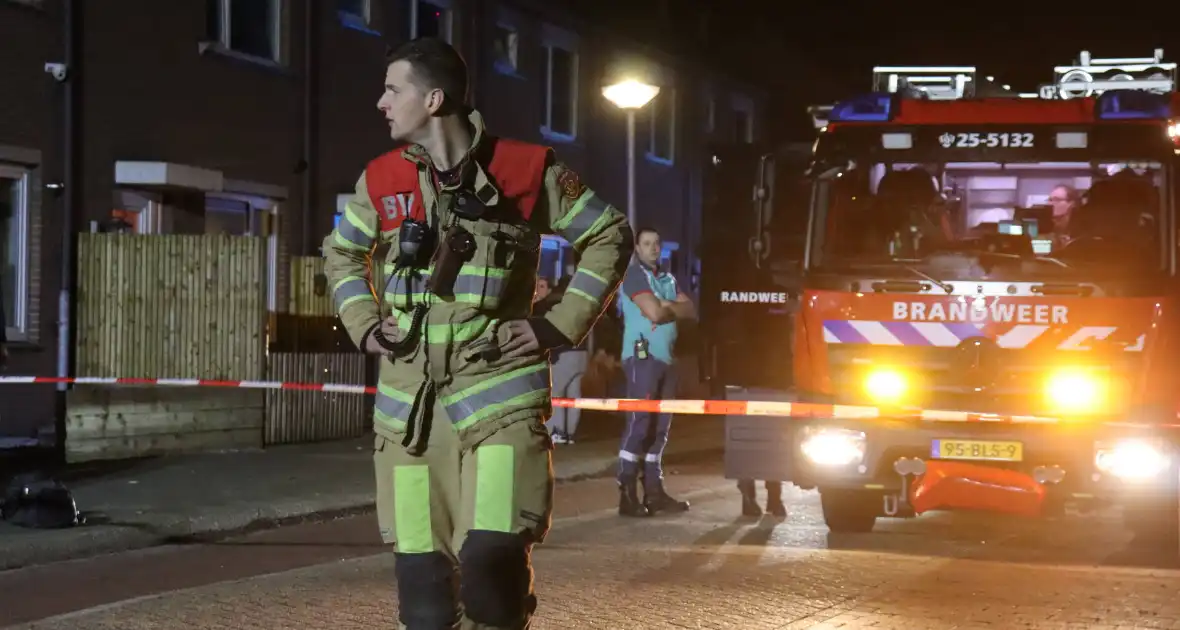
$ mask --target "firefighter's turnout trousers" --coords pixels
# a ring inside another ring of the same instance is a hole
[[[377,434],[374,453],[379,528],[384,542],[395,547],[401,627],[410,630],[524,628],[536,607],[530,558],[533,545],[544,540],[551,523],[553,476],[551,461],[552,443],[544,424],[549,403],[549,366],[542,356],[492,362],[461,350],[502,343],[508,331],[487,318],[478,318],[487,325],[470,344],[425,343],[422,352],[408,362],[383,360],[375,410]],[[427,318],[427,335],[449,328],[430,313]],[[436,366],[449,366],[448,374]]]

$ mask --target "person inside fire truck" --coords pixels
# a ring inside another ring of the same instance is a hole
[[[1067,244],[1072,240],[1071,227],[1075,227],[1077,223],[1071,224],[1071,220],[1081,202],[1082,197],[1076,187],[1063,183],[1056,186],[1051,192],[1048,201],[1052,209],[1052,221],[1053,249],[1059,249]]]
[[[1013,170],[1022,193],[1034,198],[1037,189],[1048,191],[1046,206],[1023,207],[1014,200],[991,207],[986,196],[1007,191],[971,189],[979,175],[987,173],[965,164],[934,175],[938,165],[911,166],[882,167],[879,182],[873,191],[871,169],[852,169],[843,180],[831,204],[822,246],[844,260],[922,259],[939,252],[980,250],[1052,257],[1068,266],[1098,262],[1109,256],[1128,256],[1127,262],[1157,263],[1159,236],[1156,221],[1160,191],[1154,180],[1159,174],[1148,168],[1135,169],[1123,166],[1082,167],[1073,181],[1092,180],[1088,191],[1062,182],[1059,174],[1043,174],[1032,165]],[[1036,217],[1041,249],[1034,252],[1026,239],[1023,245],[1000,234],[1000,222],[1019,222]]]
[[[934,176],[922,168],[888,171],[878,184],[876,195],[853,195],[852,201],[864,200],[859,204],[868,215],[866,229],[860,234],[865,240],[851,245],[863,254],[887,254],[891,257],[917,256],[918,251],[945,245],[956,240],[951,225],[951,215]],[[855,214],[857,209],[849,208]]]
[[[1154,253],[1158,240],[1158,231],[1155,219],[1158,212],[1158,191],[1148,175],[1137,173],[1133,168],[1123,168],[1112,176],[1097,180],[1085,195],[1085,203],[1077,213],[1077,232],[1070,228],[1071,238],[1068,249],[1087,254],[1097,250],[1124,252],[1132,254]],[[1072,242],[1085,239],[1089,242],[1079,242],[1075,248]]]

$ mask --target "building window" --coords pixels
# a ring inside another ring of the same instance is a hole
[[[672,272],[679,275],[679,270],[677,266],[679,263],[679,245],[677,242],[667,241],[661,243],[661,251],[660,266],[663,270]]]
[[[337,16],[341,24],[348,28],[368,33],[372,33],[371,25],[372,21],[371,8],[372,0],[337,0]]]
[[[519,41],[519,33],[512,27],[505,25],[497,25],[494,42],[495,64],[496,68],[506,74],[517,74],[519,69],[518,47]]]
[[[226,49],[251,57],[279,62],[281,53],[281,34],[282,0],[206,0],[206,35],[209,40],[216,42]]]
[[[519,55],[520,27],[521,19],[517,13],[506,7],[500,6],[497,10],[497,21],[493,36],[493,66],[499,74],[521,77]]]
[[[739,97],[735,97],[733,104],[733,116],[732,120],[733,124],[733,141],[737,143],[753,143],[753,103],[747,99]]]
[[[453,13],[450,0],[410,0],[410,38],[428,37],[437,38],[453,44]]]
[[[733,137],[735,142],[744,143],[749,143],[751,140],[750,125],[750,118],[747,112],[739,110],[734,111],[734,132]]]
[[[577,264],[576,255],[571,244],[561,237],[552,235],[543,235],[542,240],[542,258],[538,270],[538,274],[551,280],[554,286],[567,276],[572,276]]]
[[[648,107],[648,113],[650,129],[649,146],[647,154],[649,159],[657,161],[671,163],[674,155],[676,120],[676,93],[674,89],[664,87]]]
[[[28,319],[27,313],[29,284],[29,219],[30,215],[29,200],[29,172],[25,169],[0,164],[0,301],[3,305],[4,325],[7,336],[10,340],[26,338]]]
[[[249,202],[234,198],[209,195],[205,199],[205,233],[210,235],[251,236],[254,232],[254,210]]]
[[[545,60],[545,99],[543,111],[542,133],[549,138],[568,141],[577,137],[578,69],[578,57],[576,43],[572,35],[553,29],[546,29],[543,41],[543,52]]]
[[[153,234],[164,233],[162,224],[163,216],[162,196],[157,193],[152,193],[131,189],[119,189],[114,192],[114,206],[111,213],[110,224],[115,225],[124,224],[124,229],[137,234]]]
[[[704,125],[706,134],[712,134],[716,132],[716,116],[717,106],[716,98],[712,96],[709,96],[706,101],[706,108]]]

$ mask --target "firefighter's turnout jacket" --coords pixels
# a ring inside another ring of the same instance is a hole
[[[432,395],[446,410],[448,418],[431,418],[432,426],[452,422],[463,445],[472,445],[510,423],[551,411],[549,364],[544,353],[513,359],[478,354],[483,349],[504,344],[508,338],[505,322],[530,316],[539,259],[541,234],[559,234],[579,253],[579,265],[562,300],[542,317],[531,320],[543,345],[577,344],[583,339],[622,279],[633,245],[632,231],[625,216],[582,184],[577,174],[555,159],[550,148],[489,136],[479,113],[470,113],[475,139],[458,184],[438,183],[426,151],[413,144],[374,159],[364,171],[338,225],[324,242],[325,269],[338,313],[351,339],[362,349],[367,334],[387,315],[395,315],[402,335],[411,329],[413,308],[424,301],[428,306],[416,346],[406,357],[382,361],[375,404],[375,432],[387,438],[400,440],[410,449],[420,448],[421,415],[432,408]],[[457,224],[474,236],[475,252],[461,267],[451,296],[439,297],[426,289],[434,264],[418,270],[395,269],[400,227],[406,218],[431,222],[441,243],[443,227]],[[462,188],[470,191],[492,211],[477,221],[457,217],[451,205]]]

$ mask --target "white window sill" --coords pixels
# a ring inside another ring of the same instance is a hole
[[[564,144],[572,144],[576,142],[577,138],[575,134],[568,134],[555,132],[544,126],[542,126],[540,130],[541,134],[547,141]]]
[[[10,4],[38,11],[44,12],[46,8],[44,5],[44,0],[7,0],[7,3]],[[4,0],[0,0],[1,4]]]
[[[27,345],[29,342],[29,337],[26,332],[13,328],[6,328],[5,333],[7,339],[7,343],[11,345],[18,345],[16,344]]]
[[[645,153],[645,159],[649,162],[660,165],[669,167],[674,166],[674,160],[670,158],[661,157],[649,151]]]
[[[380,36],[381,33],[373,29],[368,25],[363,17],[355,14],[344,11],[337,11],[337,18],[341,25],[347,29],[374,36]]]
[[[290,70],[282,64],[274,60],[236,51],[228,48],[219,42],[206,41],[198,43],[198,50],[200,55],[215,55],[261,67],[283,74],[291,74]]]
[[[494,70],[500,75],[520,80],[526,80],[528,79],[516,69],[506,62],[497,60],[493,66]]]

